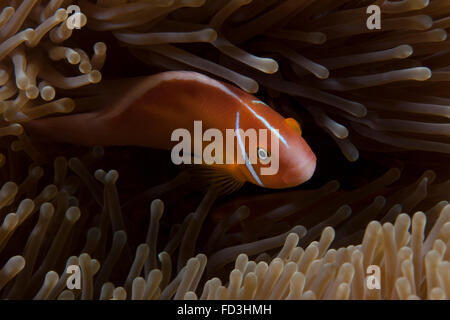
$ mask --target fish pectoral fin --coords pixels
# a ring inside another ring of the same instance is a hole
[[[293,118],[286,118],[285,120],[286,124],[295,130],[300,134],[300,136],[302,135],[302,131],[300,126],[298,122]]]
[[[192,176],[191,182],[195,185],[205,188],[214,188],[219,195],[225,195],[230,194],[236,191],[242,187],[245,182],[236,178],[224,169],[207,165],[190,165],[186,167],[187,169]]]

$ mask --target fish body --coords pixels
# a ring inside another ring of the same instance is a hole
[[[261,128],[268,132],[266,144],[256,146],[257,150],[248,150],[250,143],[246,143],[245,137],[238,137],[233,149],[234,157],[242,156],[243,163],[224,163],[228,151],[224,144],[222,153],[223,163],[206,165],[206,167],[217,169],[221,177],[228,176],[240,183],[247,181],[267,188],[281,188],[292,187],[308,180],[315,170],[316,157],[302,137],[300,128],[295,120],[284,118],[260,100],[236,87],[217,81],[199,73],[183,71],[169,71],[147,77],[131,89],[125,91],[119,101],[99,111],[33,120],[28,125],[33,131],[50,138],[69,143],[89,146],[100,145],[110,146],[129,145],[171,150],[178,142],[171,137],[176,129],[186,129],[192,136],[196,135],[194,121],[201,121],[202,130],[217,129],[226,137],[226,130],[241,130],[254,129],[257,133]],[[260,172],[262,168],[267,167],[267,163],[249,163],[249,154],[265,155],[269,158],[275,155],[271,151],[272,139],[277,139],[279,168],[275,174],[262,176]],[[208,144],[203,142],[202,149]]]

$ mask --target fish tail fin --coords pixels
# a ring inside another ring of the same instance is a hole
[[[25,131],[38,140],[49,140],[72,144],[88,146],[103,145],[108,145],[108,133],[107,126],[100,115],[96,112],[91,112],[87,113],[82,113],[42,118],[22,123],[25,129]]]

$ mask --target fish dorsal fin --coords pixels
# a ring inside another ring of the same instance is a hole
[[[286,124],[295,130],[301,135],[302,135],[302,131],[300,126],[298,122],[293,118],[286,118],[285,120]]]

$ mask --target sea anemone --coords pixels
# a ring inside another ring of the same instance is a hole
[[[4,217],[0,235],[2,251],[12,236],[27,225],[32,228],[21,255],[11,256],[0,271],[0,287],[5,298],[64,299],[203,299],[447,299],[450,293],[450,257],[447,249],[450,239],[450,205],[444,201],[424,212],[416,212],[411,219],[407,214],[397,214],[394,223],[371,221],[366,227],[361,243],[333,249],[329,248],[335,237],[335,229],[318,225],[312,229],[322,229],[319,241],[308,242],[315,237],[314,233],[306,240],[306,229],[300,225],[294,228],[295,232],[221,249],[209,258],[203,254],[198,254],[183,263],[178,273],[172,276],[173,251],[179,245],[179,259],[184,259],[186,247],[192,246],[192,232],[198,225],[194,223],[202,214],[206,202],[212,199],[208,194],[194,215],[189,215],[187,226],[180,229],[190,237],[175,237],[177,244],[168,243],[165,250],[156,255],[156,246],[159,223],[165,207],[161,200],[152,201],[150,223],[146,242],[137,246],[135,255],[125,279],[119,286],[108,281],[114,269],[125,264],[128,246],[127,235],[124,228],[119,206],[115,206],[115,184],[117,172],[96,171],[96,177],[104,183],[104,213],[98,215],[100,220],[107,215],[114,236],[108,254],[103,254],[108,221],[88,230],[86,241],[78,256],[69,256],[69,249],[80,240],[77,233],[73,233],[74,225],[89,220],[81,216],[76,198],[70,196],[65,189],[67,179],[59,172],[62,184],[60,192],[55,185],[49,185],[34,199],[14,200],[19,188],[10,181],[1,189],[3,204],[10,203],[17,209]],[[235,265],[228,277],[228,284],[216,276],[202,283],[202,277],[208,263],[213,269],[232,261]],[[66,289],[69,274],[64,271],[71,266],[80,266],[82,278],[81,290]],[[366,271],[369,266],[378,266],[382,270],[378,289],[368,288]],[[34,226],[29,223],[41,202],[38,219]],[[78,160],[71,159],[70,167],[82,166]],[[436,221],[426,232],[426,220]],[[272,255],[272,251],[284,243],[283,247]],[[248,258],[260,254],[255,262]],[[58,159],[61,168],[65,159]]]
[[[23,128],[19,123],[28,121],[48,115],[58,113],[68,113],[74,110],[75,104],[72,99],[56,92],[56,89],[67,90],[99,82],[101,78],[100,70],[104,64],[106,49],[105,43],[95,43],[93,55],[91,59],[85,51],[75,46],[66,45],[72,35],[74,30],[83,27],[86,23],[86,16],[80,12],[71,13],[76,7],[67,3],[69,11],[60,7],[63,1],[49,1],[46,5],[34,0],[25,0],[20,3],[16,0],[2,5],[0,20],[0,93],[1,112],[3,116],[2,136],[9,135],[20,136],[23,132]],[[76,76],[68,76],[71,72]],[[16,149],[20,147],[16,142]]]
[[[0,206],[0,297],[6,299],[441,299],[450,299],[450,189],[448,164],[449,142],[449,50],[447,36],[450,8],[446,1],[432,0],[373,1],[333,0],[96,0],[66,1],[6,0],[0,6],[0,112],[3,116],[0,134],[2,138]],[[141,149],[95,147],[91,150],[42,141],[23,130],[22,124],[38,118],[105,107],[139,77],[161,70],[197,70],[258,95],[279,112],[301,120],[305,137],[317,151],[319,164],[315,180],[301,188],[269,193],[253,187],[222,198],[212,190],[193,189],[191,174],[158,162],[159,153],[149,155]],[[374,4],[381,8],[381,30],[368,30],[366,7]],[[380,269],[379,289],[368,288],[368,267]],[[81,288],[67,286],[74,266],[81,271]],[[323,131],[351,163],[343,163]],[[129,63],[123,69],[123,55]]]
[[[348,160],[357,161],[359,154],[355,142],[365,149],[368,140],[380,150],[421,150],[450,154],[447,120],[449,116],[448,105],[448,51],[447,30],[450,26],[448,16],[448,6],[442,1],[415,0],[393,1],[359,1],[237,0],[229,1],[181,0],[141,1],[133,2],[99,1],[95,4],[87,0],[81,0],[80,6],[89,19],[87,27],[101,31],[111,31],[123,45],[129,46],[134,55],[150,65],[159,65],[166,69],[196,69],[229,81],[252,93],[257,92],[260,85],[269,90],[291,96],[310,113],[316,123],[330,134]],[[367,7],[372,4],[379,5],[382,14],[380,30],[370,30],[366,25]],[[275,98],[272,106],[279,104]]]
[[[450,234],[450,206],[446,205],[443,209],[439,204],[439,218],[425,238],[426,215],[422,212],[415,213],[412,219],[406,214],[398,215],[394,224],[372,221],[366,227],[362,243],[334,249],[328,249],[335,236],[334,228],[328,227],[324,228],[319,241],[312,242],[305,248],[298,246],[299,236],[293,232],[287,236],[283,247],[268,263],[251,261],[246,254],[240,254],[236,260],[234,268],[229,275],[228,284],[224,286],[218,278],[209,279],[205,284],[200,299],[366,299],[448,299],[450,265],[447,247]],[[382,266],[379,288],[368,287],[367,272],[369,266]],[[185,293],[184,299],[196,299],[198,295],[192,290]]]
[[[389,188],[400,176],[399,169],[392,169],[366,187],[353,191],[338,191],[339,185],[335,180],[316,190],[292,191],[279,200],[285,204],[252,219],[248,207],[242,206],[207,233],[208,242],[200,242],[202,227],[217,195],[211,190],[206,194],[194,213],[188,214],[164,246],[160,245],[159,229],[165,209],[162,200],[152,200],[145,240],[128,238],[130,222],[122,212],[116,184],[119,176],[117,171],[96,170],[93,178],[84,162],[96,165],[103,153],[96,148],[82,160],[58,158],[54,161],[54,179],[38,193],[38,181],[45,178],[42,167],[31,165],[28,177],[18,186],[13,182],[6,182],[1,189],[2,220],[0,244],[4,266],[0,273],[2,296],[9,299],[197,299],[253,299],[361,299],[422,298],[435,299],[448,297],[448,277],[449,257],[447,249],[449,238],[450,206],[445,200],[430,206],[436,197],[447,197],[449,181],[433,185],[434,172],[428,171],[414,183],[391,192]],[[381,268],[380,291],[366,289],[366,270],[371,264]],[[67,289],[69,267],[80,266],[82,282],[81,289]],[[412,220],[401,208],[411,209],[422,207],[424,211],[415,213]],[[256,232],[255,225],[261,226],[264,221],[274,227]],[[303,207],[291,199],[312,198]],[[334,193],[335,202],[326,206],[320,205]],[[386,198],[378,196],[371,202],[367,202],[373,195],[387,193]],[[330,248],[337,233],[340,237],[334,248]],[[304,213],[314,210],[318,218]],[[233,230],[237,225],[242,225],[243,231]],[[358,210],[354,215],[349,204]],[[307,230],[300,222],[310,226]],[[432,225],[426,228],[426,220]],[[100,202],[100,207],[91,202]]]

